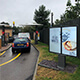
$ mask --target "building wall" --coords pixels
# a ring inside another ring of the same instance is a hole
[[[6,28],[5,33],[9,33],[9,36],[12,36],[12,29],[7,29]]]
[[[0,37],[2,34],[2,29],[0,29]]]
[[[9,33],[9,36],[12,36],[12,29],[5,29],[5,33]],[[2,34],[2,29],[0,29],[0,37]]]

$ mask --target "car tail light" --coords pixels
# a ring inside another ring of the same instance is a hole
[[[29,45],[29,43],[26,43],[27,48]]]
[[[14,43],[12,43],[12,47],[14,47]]]

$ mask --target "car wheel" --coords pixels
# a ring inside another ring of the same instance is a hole
[[[30,46],[27,51],[28,52],[30,52]]]
[[[12,49],[12,53],[15,53],[15,51],[16,50]]]

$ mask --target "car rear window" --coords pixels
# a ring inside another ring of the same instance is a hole
[[[29,39],[29,33],[20,33],[19,32],[18,37],[28,37]]]
[[[18,38],[17,40],[16,38],[14,42],[26,42],[28,40],[24,38]]]

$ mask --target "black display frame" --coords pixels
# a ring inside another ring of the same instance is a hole
[[[80,37],[79,35],[80,31],[80,27],[75,25],[72,26],[64,26],[54,27],[50,27],[49,30],[49,51],[50,53],[61,54],[65,56],[68,56],[78,58],[80,57],[80,53],[79,55],[80,49],[79,50],[80,46],[80,44],[79,46],[80,42],[79,43],[80,39],[79,37]],[[76,38],[77,36],[76,40],[77,38],[76,42],[77,40],[76,45],[77,46],[76,53],[77,53],[76,56],[69,55],[65,54],[62,54],[62,28],[64,28],[65,27],[76,27],[77,28],[76,33]],[[61,51],[60,49],[61,53],[58,53],[50,51],[50,29],[52,28],[60,28],[61,30],[60,34],[61,38],[61,43],[60,41],[61,45]]]
[[[49,30],[49,51],[50,53],[61,54],[61,53],[54,52],[50,51],[50,29],[53,28],[60,28],[61,30],[61,27],[50,27]]]

